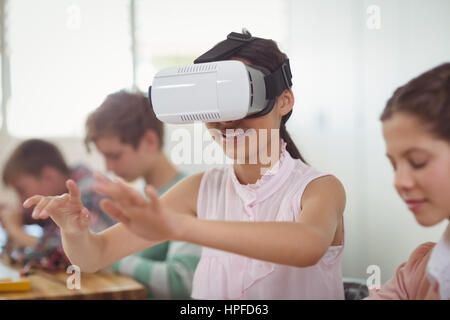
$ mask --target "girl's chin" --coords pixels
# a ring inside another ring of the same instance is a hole
[[[235,162],[235,163],[240,164],[256,164],[257,162],[257,157],[252,157],[247,154],[240,155],[238,154],[227,154],[227,157]]]
[[[257,149],[252,146],[250,146],[244,142],[238,142],[240,143],[230,144],[224,144],[226,143],[221,144],[222,150],[223,150],[225,154],[234,154],[234,158],[236,158],[236,155],[244,155],[248,156],[251,154],[257,154]]]
[[[436,225],[445,220],[445,217],[436,210],[430,209],[432,210],[428,210],[414,213],[414,216],[417,222],[422,226],[427,227],[431,227]]]

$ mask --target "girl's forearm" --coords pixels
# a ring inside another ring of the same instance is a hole
[[[72,264],[78,266],[82,272],[86,272],[90,273],[98,271],[101,267],[102,241],[101,236],[88,230],[81,234],[68,234],[63,231],[61,231],[62,242],[64,251]]]
[[[298,267],[305,267],[313,265],[317,263],[325,253],[329,246],[328,240],[317,230],[302,223],[286,222],[241,222],[206,220],[199,219],[189,216],[185,216],[183,222],[185,227],[185,231],[178,240],[195,243],[200,245],[241,255],[261,260]]]
[[[79,267],[82,272],[87,272],[92,273],[109,266],[113,263],[125,257],[160,243],[162,241],[151,241],[140,237],[130,232],[122,223],[117,224],[99,233],[94,233],[88,230],[80,234],[72,234],[61,231],[63,246],[65,252],[71,262]]]

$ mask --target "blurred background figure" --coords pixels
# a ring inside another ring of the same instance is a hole
[[[31,139],[23,142],[15,149],[6,162],[3,169],[3,183],[15,191],[19,200],[17,204],[9,208],[4,206],[0,216],[1,221],[8,238],[8,246],[4,253],[9,255],[13,262],[24,263],[30,262],[36,265],[51,269],[65,266],[68,262],[61,249],[62,245],[60,240],[59,229],[52,220],[41,221],[35,220],[31,217],[31,211],[23,209],[22,202],[27,198],[33,195],[45,195],[49,196],[58,195],[67,192],[65,184],[67,179],[73,179],[79,186],[83,203],[91,214],[91,230],[101,231],[114,224],[114,220],[100,210],[100,201],[103,197],[93,190],[94,182],[92,173],[88,167],[81,165],[70,168],[66,163],[61,153],[55,145],[46,141],[37,139]],[[42,231],[40,235],[33,235],[25,230],[25,225],[39,225]]]

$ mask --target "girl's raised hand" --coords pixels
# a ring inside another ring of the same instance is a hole
[[[143,238],[150,240],[163,241],[172,239],[177,239],[182,233],[181,222],[182,214],[167,211],[161,204],[155,189],[150,186],[145,187],[149,200],[119,178],[114,181],[109,180],[100,174],[95,174],[97,183],[94,189],[110,198],[102,200],[101,209],[115,219],[123,223],[130,231]]]
[[[28,198],[23,204],[24,208],[29,208],[35,205],[32,215],[33,219],[47,219],[49,216],[58,225],[63,232],[73,234],[80,234],[88,230],[90,223],[89,211],[83,206],[81,199],[81,194],[76,184],[73,180],[66,180],[66,186],[69,192],[58,196],[42,196],[38,195]]]

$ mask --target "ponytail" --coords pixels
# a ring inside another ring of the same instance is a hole
[[[280,128],[280,138],[286,142],[286,150],[288,151],[292,158],[296,159],[300,159],[302,162],[306,164],[306,162],[300,153],[294,142],[287,131],[285,124],[289,118],[292,112],[292,111],[287,114],[283,116],[281,121]]]

